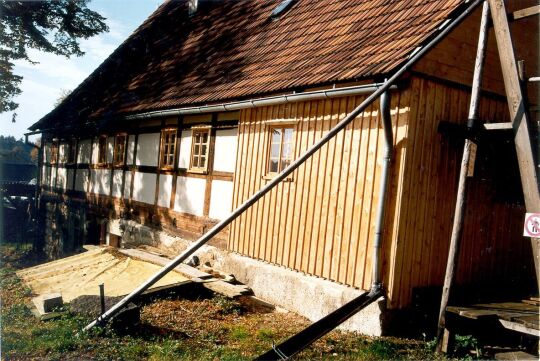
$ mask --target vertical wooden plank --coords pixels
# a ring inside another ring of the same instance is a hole
[[[317,275],[322,275],[322,268],[328,256],[325,252],[326,239],[324,235],[326,228],[327,219],[323,213],[326,209],[329,195],[328,184],[332,176],[329,163],[334,158],[333,153],[333,147],[335,138],[330,141],[318,151],[317,158],[313,158],[315,174],[312,179],[316,188],[312,200],[315,200],[313,204],[315,209],[311,224],[312,231],[310,241],[313,247],[312,256],[310,260],[310,273]],[[331,126],[331,114],[332,100],[320,101],[316,120],[320,126],[320,131],[316,133],[316,140],[320,139],[327,131]]]
[[[351,172],[351,160],[353,157],[354,150],[352,142],[355,133],[356,133],[354,121],[345,128],[345,136],[343,148],[343,166],[341,171],[343,175],[340,185],[340,199],[339,203],[341,206],[340,218],[337,222],[338,226],[337,232],[340,236],[340,250],[337,261],[338,264],[334,279],[342,283],[346,283],[346,278],[348,267],[348,260],[350,249],[350,245],[351,241],[347,232],[352,220],[352,210],[351,203],[352,195],[349,191],[350,186],[354,177],[355,172]],[[352,98],[345,98],[341,100],[339,119],[341,119],[351,111],[352,107]]]
[[[307,272],[307,262],[306,260],[309,256],[307,250],[310,249],[308,241],[305,236],[308,209],[304,206],[298,216],[299,221],[298,230],[296,236],[299,241],[295,258],[295,268],[305,272]],[[311,115],[313,106],[313,102],[304,102],[302,123],[301,150],[298,155],[309,147],[310,141],[312,122]],[[302,183],[301,189],[299,189],[300,197],[300,204],[307,204],[311,183],[310,179],[311,171],[310,162],[309,160],[301,167],[301,171],[299,174],[299,179]]]
[[[348,205],[346,209],[344,229],[344,238],[347,243],[347,248],[345,253],[346,259],[344,266],[344,271],[343,282],[347,284],[351,284],[352,276],[355,270],[354,263],[354,259],[353,255],[355,255],[358,247],[358,238],[352,236],[353,222],[360,217],[355,206],[358,195],[356,191],[358,180],[358,166],[362,144],[360,143],[362,131],[362,113],[354,119],[351,125],[352,136],[350,146],[349,144],[351,156],[350,156],[347,192]],[[350,97],[348,103],[347,113],[350,113],[362,98]]]
[[[317,174],[317,170],[314,169],[314,164],[319,162],[318,161],[320,150],[316,153],[305,163],[307,169],[309,169],[307,176],[308,187],[306,190],[306,203],[307,205],[305,221],[301,230],[305,247],[302,253],[302,270],[307,273],[312,273],[314,263],[313,259],[316,253],[316,242],[311,243],[311,234],[313,230],[313,215],[315,206],[312,201],[316,194]],[[319,105],[319,101],[310,101],[309,126],[308,130],[309,134],[308,141],[308,145],[313,144],[317,138],[317,127],[321,125],[317,117]]]
[[[331,235],[329,241],[334,243],[330,266],[329,267],[330,271],[328,278],[335,280],[339,280],[339,274],[341,259],[343,236],[342,229],[344,220],[343,218],[345,202],[345,196],[347,181],[349,154],[349,148],[345,149],[345,144],[349,141],[351,124],[336,136],[336,150],[335,155],[337,159],[337,163],[334,167],[333,183],[335,195],[335,203],[329,206],[333,207],[332,216],[334,220]],[[336,124],[342,118],[347,106],[346,98],[336,99],[335,112],[335,120]],[[334,178],[337,178],[335,183]]]
[[[367,234],[363,232],[362,225],[365,216],[363,210],[365,198],[364,193],[367,168],[367,163],[369,143],[369,131],[371,120],[372,104],[358,117],[361,135],[358,162],[356,166],[358,176],[355,191],[354,211],[355,215],[353,221],[351,233],[351,239],[355,240],[356,248],[356,252],[353,253],[352,272],[348,283],[356,287],[361,287],[361,281],[363,274],[363,258],[365,254],[365,250],[367,241]],[[355,102],[360,102],[360,99]]]
[[[291,175],[292,182],[288,182],[286,185],[287,191],[284,195],[286,201],[284,206],[285,212],[283,212],[282,225],[283,225],[280,229],[280,237],[283,238],[282,255],[281,264],[287,267],[290,267],[291,240],[291,230],[293,221],[294,213],[295,190],[298,180],[294,179],[299,171],[294,171]],[[286,119],[297,119],[298,115],[296,111],[297,102],[289,105],[288,109],[286,109],[285,114]],[[297,146],[295,140],[293,143],[293,155]],[[296,140],[297,130],[293,129],[293,134]]]
[[[379,131],[379,124],[380,112],[378,104],[374,103],[372,106],[372,113],[369,130],[369,146],[366,176],[366,184],[364,196],[366,201],[364,204],[365,208],[363,210],[366,222],[364,230],[367,234],[365,246],[363,268],[363,275],[361,285],[362,289],[367,289],[371,286],[372,264],[373,246],[375,227],[375,220],[374,216],[379,195],[377,191],[379,189],[380,167],[377,161],[378,160],[379,140],[381,139]]]

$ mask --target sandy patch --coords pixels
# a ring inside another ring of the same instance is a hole
[[[103,283],[105,288],[105,295],[111,297],[127,295],[159,270],[161,267],[142,261],[130,258],[105,248],[96,248],[80,254],[19,271],[17,275],[29,286],[36,295],[41,295],[51,293],[61,293],[64,302],[69,302],[80,295],[99,295],[99,284]],[[176,272],[170,272],[152,287],[163,286],[188,280],[187,278]]]

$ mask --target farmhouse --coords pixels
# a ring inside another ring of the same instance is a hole
[[[460,0],[366,1],[201,1],[166,1],[117,49],[57,107],[30,128],[43,136],[40,172],[43,248],[51,258],[76,249],[84,242],[117,246],[145,244],[186,247],[275,177],[333,127],[460,14],[468,3]],[[372,286],[373,246],[381,240],[380,269],[386,297],[349,321],[347,327],[372,334],[384,333],[388,314],[412,308],[442,286],[445,274],[463,146],[482,8],[478,8],[420,59],[384,95],[385,102],[375,102],[291,174],[210,241],[204,258],[253,288],[257,295],[316,320]],[[493,285],[502,292],[531,290],[536,286],[530,240],[521,236],[525,209],[512,131],[482,132],[470,181],[456,284],[476,292]],[[488,42],[478,119],[480,124],[510,122],[497,45],[491,29]],[[538,31],[536,16],[510,22],[516,59],[523,59],[527,69],[538,69]],[[535,5],[535,1],[511,1],[508,12]],[[529,89],[529,103],[537,105],[536,88]],[[380,190],[388,163],[388,185]],[[385,115],[391,127],[384,128]]]

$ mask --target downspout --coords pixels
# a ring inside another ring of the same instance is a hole
[[[375,235],[373,253],[372,289],[382,289],[381,264],[381,241],[384,228],[385,207],[387,196],[387,192],[393,149],[393,137],[392,124],[390,110],[390,106],[391,100],[389,92],[385,92],[381,95],[380,102],[381,119],[384,133],[384,142],[383,161],[381,173],[381,180],[375,226]]]

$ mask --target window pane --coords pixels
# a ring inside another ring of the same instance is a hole
[[[206,144],[203,144],[202,146],[201,153],[202,155],[206,155],[206,151],[207,147]]]
[[[197,156],[200,154],[199,151],[200,148],[198,147],[200,147],[199,144],[195,144],[194,147],[194,155],[198,155]]]
[[[206,163],[206,158],[205,156],[201,156],[200,159],[200,163],[199,167],[204,168]]]
[[[285,168],[290,164],[290,160],[282,160],[281,162],[281,166],[280,171],[281,171]]]
[[[285,128],[284,131],[284,138],[283,142],[286,143],[292,143],[293,128]]]
[[[272,144],[271,148],[270,157],[271,158],[277,158],[279,157],[280,145],[279,143],[275,144]]]
[[[202,133],[202,143],[207,143],[208,139],[208,133],[206,132],[204,133]]]
[[[292,144],[290,143],[284,143],[283,146],[281,158],[285,160],[289,160],[292,159]]]
[[[198,155],[194,155],[193,157],[192,166],[194,167],[198,167],[199,165],[198,166],[199,159]]]
[[[272,141],[271,139],[272,144],[279,144],[281,140],[281,129],[274,128],[273,130],[272,137]]]
[[[278,160],[276,159],[271,159],[269,163],[269,172],[278,172]]]

